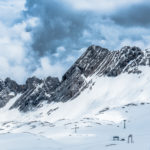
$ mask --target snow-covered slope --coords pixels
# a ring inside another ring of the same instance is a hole
[[[66,73],[63,77],[62,81],[60,82],[55,78],[49,78],[53,81],[53,84],[45,82],[45,80],[37,80],[30,85],[34,86],[24,90],[24,86],[21,86],[24,92],[16,92],[13,90],[7,90],[9,94],[14,91],[15,95],[9,98],[8,102],[0,110],[0,133],[5,134],[0,136],[0,140],[4,136],[11,137],[17,135],[21,137],[25,136],[19,133],[27,133],[33,140],[37,140],[32,135],[44,136],[47,140],[52,142],[55,146],[50,150],[61,149],[84,150],[113,149],[111,150],[137,149],[141,150],[143,146],[145,150],[150,149],[150,145],[147,140],[150,139],[149,129],[150,121],[149,115],[150,111],[150,78],[149,55],[149,51],[143,51],[135,47],[131,48],[129,47],[125,47],[119,51],[111,52],[106,49],[99,47],[92,46],[84,53]],[[131,133],[134,139],[134,144],[128,144],[126,140]],[[33,106],[34,100],[38,101],[36,107],[25,113],[19,109],[27,110]],[[113,136],[117,136],[125,140],[119,141],[112,141]],[[123,120],[127,120],[126,122],[127,128],[123,130]],[[44,141],[39,138],[39,142],[43,143]],[[49,145],[42,149],[47,150]],[[44,96],[41,94],[44,94],[45,99],[40,99]],[[6,91],[4,87],[2,91]],[[11,107],[16,109],[10,109]],[[7,133],[13,133],[13,135]],[[8,148],[3,147],[7,150]]]
[[[0,142],[2,150],[31,150],[35,149],[50,150],[48,149],[55,150],[60,150],[58,149],[67,150],[100,150],[98,149],[107,150],[132,150],[134,149],[139,150],[143,149],[145,150],[149,150],[150,146],[149,140],[150,138],[149,125],[150,127],[150,119],[148,114],[150,113],[150,103],[139,103],[137,104],[133,103],[125,106],[118,107],[102,112],[96,117],[89,117],[76,120],[59,120],[52,124],[48,122],[41,122],[37,121],[25,123],[26,122],[6,122],[0,125],[4,130],[1,129],[1,132],[8,132],[4,134],[0,134]],[[132,134],[134,143],[129,143],[127,142],[129,134]],[[119,136],[120,141],[113,141],[113,136]],[[125,130],[122,119],[126,119],[126,128]],[[75,133],[74,127],[77,127],[77,132]],[[13,133],[7,133],[11,131]]]
[[[132,103],[150,102],[150,91],[149,93],[150,85],[150,71],[149,67],[141,67],[140,70],[142,70],[142,74],[132,74],[124,73],[114,78],[115,77],[98,77],[98,76],[94,74],[94,75],[86,79],[86,82],[90,82],[89,86],[77,97],[74,100],[66,102],[59,102],[55,103],[55,102],[48,104],[45,102],[41,103],[42,107],[38,108],[34,111],[33,111],[26,113],[20,113],[19,110],[15,109],[9,110],[9,107],[15,102],[15,98],[16,99],[22,95],[18,95],[10,100],[8,104],[4,107],[0,109],[1,113],[0,114],[1,120],[8,121],[16,119],[26,121],[24,120],[30,121],[34,120],[41,121],[47,121],[54,122],[61,119],[77,119],[81,117],[95,116],[97,114],[102,110],[121,106]],[[9,115],[14,113],[15,114],[8,118],[6,116],[5,118],[5,113]]]

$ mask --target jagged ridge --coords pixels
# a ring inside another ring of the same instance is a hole
[[[40,107],[41,101],[54,102],[58,102],[60,101],[65,102],[69,100],[73,99],[81,93],[81,91],[85,89],[89,85],[90,81],[87,82],[86,79],[94,74],[101,76],[108,76],[115,77],[124,72],[131,73],[142,73],[138,66],[146,66],[146,65],[150,66],[150,52],[147,50],[143,51],[137,47],[131,47],[127,46],[118,51],[110,51],[106,49],[99,46],[92,45],[87,50],[72,66],[64,75],[61,82],[56,78],[49,77],[44,80],[39,79],[35,77],[28,78],[25,85],[19,85],[14,81],[8,78],[4,81],[0,81],[0,107],[5,106],[8,101],[18,93],[22,93],[22,95],[13,105],[10,109],[17,108],[20,110],[25,112]]]

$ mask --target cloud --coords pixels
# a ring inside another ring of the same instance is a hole
[[[41,78],[46,78],[46,77],[51,75],[52,76],[59,77],[60,80],[62,76],[62,75],[65,71],[66,69],[62,64],[56,63],[52,65],[48,57],[42,57],[40,60],[40,67],[37,67],[36,71],[35,69],[34,72],[33,71],[32,76],[37,76]]]
[[[105,47],[111,50],[115,50],[118,49],[118,50],[124,46],[128,46],[126,45],[133,46],[138,46],[143,49],[149,48],[150,46],[149,40],[150,38],[150,31],[148,29],[141,27],[133,27],[125,28],[121,26],[111,24],[113,25],[104,25],[100,26],[101,34],[103,35],[104,39],[102,40],[97,41],[96,42],[103,47]]]
[[[28,60],[26,58],[26,52],[25,48],[24,43],[30,39],[30,35],[26,32],[25,33],[26,23],[24,22],[15,24],[15,19],[19,18],[21,15],[22,14],[18,13],[24,9],[24,2],[26,1],[21,1],[21,2],[17,0],[12,1],[10,0],[4,1],[2,0],[0,3],[1,14],[0,15],[0,77],[1,79],[5,79],[6,77],[10,77],[18,81],[19,82],[23,82],[28,75],[28,72],[26,67],[24,66],[28,64]]]
[[[112,20],[116,21],[114,22],[122,26],[136,26],[149,27],[150,25],[150,2],[143,2],[145,3],[136,4],[126,7],[119,9],[113,14],[111,15]]]
[[[1,9],[0,18],[1,22],[4,22],[2,23],[8,26],[9,24],[9,26],[13,24],[15,20],[16,19],[21,17],[21,13],[20,13],[23,9],[24,11],[24,8],[25,0],[1,0],[0,3],[0,11]]]
[[[35,27],[39,22],[39,19],[35,17],[30,17],[25,20],[22,16],[22,11],[26,10],[24,6],[25,2],[26,1],[15,0],[11,1],[11,0],[5,0],[0,1],[0,9],[2,10],[0,16],[0,79],[5,79],[6,77],[10,77],[20,83],[24,83],[26,79],[30,76],[36,75],[39,77],[44,77],[50,75],[55,75],[55,76],[63,73],[63,67],[59,64],[58,63],[53,65],[51,65],[49,61],[45,57],[38,60],[34,58],[36,55],[32,50],[30,47],[30,43],[32,40],[30,33],[26,31],[27,29]],[[64,51],[63,47],[59,47],[58,50],[60,51]]]
[[[132,41],[135,40],[144,40],[140,34],[146,35],[144,27],[149,24],[149,6],[145,0],[132,0],[134,1],[126,0],[111,0],[107,1],[103,0],[81,0],[83,1],[75,0],[70,1],[68,0],[62,0],[61,2],[57,0],[44,0],[26,0],[26,10],[24,13],[27,19],[34,17],[39,19],[39,22],[34,27],[30,27],[29,31],[32,37],[32,41],[31,45],[32,49],[37,55],[39,57],[48,56],[53,62],[63,61],[64,57],[73,58],[78,58],[72,55],[73,51],[75,50],[77,51],[84,47],[87,47],[92,44],[100,44],[105,47],[113,49],[117,48],[120,43],[124,40],[128,39]],[[141,26],[140,31],[137,31],[135,26],[135,29],[131,29],[132,25]],[[60,46],[64,48],[66,52],[59,51]],[[115,40],[116,43],[111,40],[108,40],[108,36]],[[128,31],[132,30],[132,33],[128,32]],[[112,34],[115,32],[116,35]],[[66,60],[71,60],[70,58]],[[126,30],[127,32],[123,32]]]
[[[113,13],[111,12],[115,11],[120,8],[127,7],[134,4],[139,4],[143,2],[144,1],[146,0],[131,0],[133,1],[129,0],[70,0],[72,1],[68,0],[63,0],[64,2],[68,2],[70,4],[75,8],[78,10],[82,10],[95,11],[100,12],[102,14],[106,13],[104,14]]]
[[[26,77],[28,76],[27,69],[28,68],[27,66],[28,62],[26,53],[27,53],[24,43],[30,39],[30,36],[24,30],[26,25],[24,24],[26,23],[17,24],[13,26],[9,27],[4,24],[1,21],[0,23],[0,63],[0,78],[3,79],[7,77],[8,76],[20,82],[23,82]]]

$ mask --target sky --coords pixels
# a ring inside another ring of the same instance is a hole
[[[65,72],[86,49],[89,46],[94,44],[113,50],[117,50],[126,45],[133,46],[137,46],[143,49],[150,48],[150,2],[146,0],[82,0],[11,0],[0,0],[0,74],[0,79],[4,80],[6,77],[10,77],[20,83],[24,83],[27,78],[32,76],[36,76],[40,78],[45,78],[48,76],[52,76],[59,77],[60,81],[62,76]]]

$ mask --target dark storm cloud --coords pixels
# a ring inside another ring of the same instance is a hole
[[[24,11],[24,15],[27,19],[31,17],[35,17],[39,18],[39,23],[37,26],[33,27],[28,26],[26,30],[31,33],[32,38],[32,42],[31,47],[34,55],[41,57],[48,55],[52,62],[60,62],[69,55],[73,56],[78,57],[78,55],[74,54],[74,50],[79,50],[84,47],[87,47],[92,44],[98,44],[107,48],[111,49],[115,49],[121,42],[125,40],[138,41],[143,40],[143,35],[147,36],[147,30],[150,23],[150,5],[144,1],[139,4],[130,4],[124,7],[120,7],[112,11],[106,13],[106,14],[95,11],[76,10],[67,3],[63,1],[55,0],[26,0],[26,11]],[[63,47],[67,50],[64,52],[58,52],[57,47]],[[137,32],[136,28],[139,25],[140,27]],[[116,42],[111,42],[112,37]]]
[[[46,54],[47,52],[51,53],[51,54],[56,52],[57,47],[62,46],[66,47],[68,49],[66,50],[78,49],[83,47],[86,41],[82,40],[81,41],[83,34],[84,29],[88,28],[88,26],[86,23],[86,17],[85,13],[75,11],[69,6],[68,5],[57,0],[27,0],[26,2],[26,6],[27,10],[24,13],[26,17],[37,17],[40,19],[40,23],[38,26],[31,28],[27,28],[27,32],[31,32],[33,42],[32,45],[32,49],[36,52],[41,56]]]
[[[115,21],[116,24],[119,24],[123,26],[135,26],[148,27],[150,24],[150,2],[143,2],[142,4],[140,3],[141,4],[136,4],[123,8],[122,8],[118,10],[113,14],[111,14],[111,19]]]

